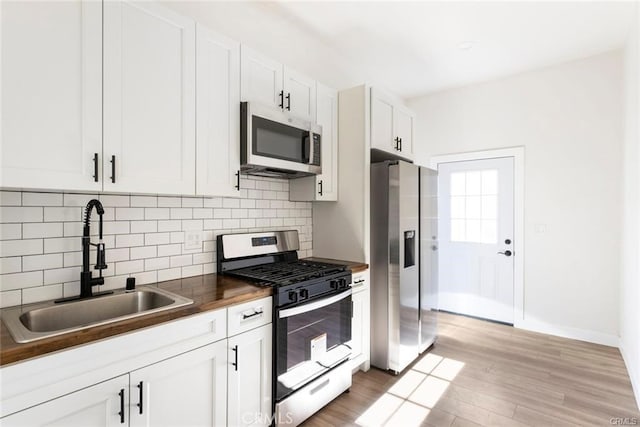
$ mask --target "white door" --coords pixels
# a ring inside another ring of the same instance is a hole
[[[514,191],[514,163],[512,157],[439,164],[438,206],[440,247],[439,262],[439,309],[509,323],[514,323],[514,255]]]
[[[195,194],[195,22],[155,3],[125,1],[105,1],[104,9],[104,191],[170,194]]]
[[[62,2],[0,2],[2,50],[0,140],[0,186],[5,187],[46,189],[98,191],[102,189],[102,32],[102,6],[100,2],[86,1]]]
[[[240,44],[218,34],[199,24],[197,28],[197,108],[196,187],[197,195],[238,197],[239,189],[240,150],[239,132],[240,126]]]
[[[256,102],[276,108],[283,108],[284,104],[284,95],[282,87],[283,83],[283,65],[280,63],[262,55],[245,46],[241,46],[241,100]]]
[[[226,340],[217,342],[149,366],[131,373],[130,404],[130,427],[142,426],[218,426],[226,424],[226,387],[227,361]]]
[[[316,177],[317,185],[318,186],[316,200],[331,201],[338,201],[338,130],[337,125],[338,121],[338,96],[337,91],[317,83],[317,105],[316,118],[317,124],[322,127],[321,154],[322,174]]]
[[[285,66],[283,72],[284,110],[289,111],[292,115],[314,122],[316,114],[316,81],[290,68]]]
[[[262,425],[267,426],[271,424],[271,403],[272,341],[272,323],[241,334],[228,338],[228,426],[255,425]]]
[[[98,426],[121,426],[127,424],[129,418],[128,407],[129,397],[128,393],[129,385],[129,375],[127,374],[83,389],[49,401],[1,419],[0,423],[3,427],[26,426],[30,427],[43,426],[75,427]]]

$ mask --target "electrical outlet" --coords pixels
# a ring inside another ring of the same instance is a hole
[[[202,250],[202,230],[190,230],[185,232],[184,241],[184,250]]]

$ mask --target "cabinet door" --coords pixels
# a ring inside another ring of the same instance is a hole
[[[413,160],[414,156],[413,150],[414,118],[413,113],[407,109],[401,106],[396,106],[394,110],[395,115],[394,120],[395,130],[394,134],[400,139],[400,151],[402,156],[411,160]]]
[[[316,114],[316,81],[286,66],[284,68],[284,107],[285,111],[289,111],[294,116],[303,118],[310,121],[314,121]]]
[[[260,425],[267,426],[271,424],[272,378],[271,372],[272,366],[272,323],[241,334],[228,338],[228,426],[253,425]]]
[[[217,34],[198,24],[197,31],[197,84],[198,92],[196,113],[197,117],[196,174],[196,193],[200,195],[237,197],[239,191],[237,177],[240,167],[240,144],[239,140],[240,118],[240,47],[239,43]]]
[[[169,194],[195,194],[195,22],[155,3],[123,1],[104,2],[104,190],[109,191]],[[115,155],[115,166],[111,161]]]
[[[322,174],[317,176],[318,190],[317,200],[332,201],[338,201],[338,128],[337,124],[338,116],[338,95],[336,90],[317,84],[317,124],[322,126],[321,154]]]
[[[250,101],[272,106],[278,108],[282,108],[283,102],[282,90],[283,74],[283,68],[282,64],[266,57],[245,46],[241,46],[241,97],[242,101]]]
[[[226,424],[226,382],[227,368],[226,339],[163,361],[131,373],[131,406],[130,426],[217,426]]]
[[[101,190],[101,166],[94,179],[94,155],[98,155],[98,162],[102,162],[102,6],[100,2],[84,1],[62,2],[0,2],[2,52],[1,79],[1,122],[0,186],[7,187],[70,190]]]
[[[394,102],[389,96],[375,89],[371,89],[371,147],[377,149],[395,154],[398,154],[395,140],[398,136],[394,134]]]
[[[70,427],[101,426],[125,426],[129,417],[127,406],[129,399],[128,391],[129,387],[129,375],[127,374],[46,402],[1,419],[1,424],[6,427],[21,426],[51,426]],[[121,411],[126,411],[122,415]]]

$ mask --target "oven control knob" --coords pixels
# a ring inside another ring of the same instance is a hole
[[[337,280],[331,280],[330,283],[330,288],[332,289],[336,289],[336,291],[339,287],[339,281]]]
[[[296,291],[289,291],[288,296],[290,301],[293,302],[297,302],[297,295]]]
[[[342,278],[338,281],[340,281],[340,288],[346,288],[347,286],[347,280],[344,278]]]
[[[303,299],[308,299],[309,297],[309,291],[307,289],[304,289],[300,290],[300,298]]]

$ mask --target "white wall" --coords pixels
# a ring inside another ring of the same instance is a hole
[[[442,92],[409,100],[408,104],[417,114],[417,163],[427,164],[430,156],[517,146],[525,146],[525,241],[524,326],[547,332],[617,345],[620,271],[620,208],[622,200],[622,81],[623,59],[621,50],[530,72],[503,79]],[[536,232],[537,224],[546,227],[546,232]]]
[[[620,347],[628,369],[640,409],[640,173],[640,83],[640,7],[636,4],[635,25],[629,37],[625,51],[625,137],[623,150],[624,156],[623,178],[624,182],[623,191],[624,196],[622,232],[622,276],[620,298]]]

